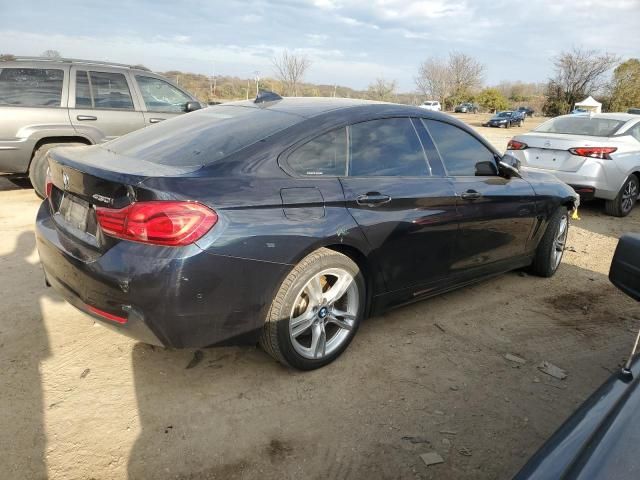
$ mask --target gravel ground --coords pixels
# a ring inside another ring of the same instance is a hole
[[[39,202],[31,190],[19,189],[0,179],[0,365],[0,478],[105,479],[248,479],[509,478],[579,404],[615,369],[630,348],[634,330],[640,326],[640,309],[608,283],[607,271],[619,234],[640,229],[640,209],[624,220],[605,216],[600,203],[585,206],[571,229],[564,262],[554,279],[542,279],[516,272],[367,320],[348,350],[338,361],[318,371],[303,373],[284,369],[255,347],[174,351],[145,346],[97,325],[65,303],[44,284],[33,237],[33,220]],[[494,130],[478,127],[483,115],[461,115],[502,150],[513,133],[531,128],[539,120],[531,119],[521,128]],[[568,378],[560,382],[535,368],[544,359],[568,371]],[[426,468],[419,454],[436,451],[445,462]],[[524,365],[506,360],[507,353],[524,358]],[[186,365],[202,356],[192,369]]]

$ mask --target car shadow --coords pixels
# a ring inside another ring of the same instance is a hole
[[[12,299],[12,312],[3,311],[0,320],[0,382],[3,390],[0,394],[0,423],[2,430],[3,446],[0,450],[1,475],[5,478],[23,478],[44,479],[48,478],[46,455],[47,436],[44,421],[44,401],[41,365],[50,355],[49,338],[43,321],[42,300],[46,299],[58,302],[57,298],[49,296],[45,289],[44,280],[39,263],[32,261],[35,248],[35,239],[32,232],[23,232],[17,237],[14,251],[0,257],[0,270],[2,274],[0,285],[3,298]]]

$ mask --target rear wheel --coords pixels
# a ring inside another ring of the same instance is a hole
[[[335,360],[347,347],[356,333],[364,311],[366,301],[364,280],[356,263],[346,256],[331,250],[322,248],[304,258],[291,272],[284,281],[274,299],[259,342],[264,350],[281,363],[303,370],[312,370],[323,366]]]
[[[616,198],[605,202],[605,210],[608,215],[619,217],[625,217],[631,212],[637,200],[639,192],[640,191],[638,178],[634,175],[630,175],[623,185]]]
[[[49,150],[56,147],[65,146],[83,146],[86,144],[78,143],[49,143],[40,146],[34,153],[29,169],[29,179],[33,187],[36,194],[41,198],[45,198],[45,187],[47,168],[46,156]]]
[[[539,244],[535,254],[534,260],[531,266],[531,271],[536,275],[543,277],[550,277],[554,275],[560,265],[565,248],[569,227],[569,211],[565,208],[561,206],[552,217],[549,222],[545,232]]]

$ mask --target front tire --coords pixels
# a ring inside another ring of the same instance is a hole
[[[531,266],[531,272],[536,275],[547,278],[553,276],[556,272],[561,262],[565,247],[569,228],[569,213],[566,208],[560,207],[551,218],[548,224],[544,234],[536,250],[534,260]]]
[[[283,282],[272,303],[259,343],[265,351],[282,364],[302,370],[311,370],[319,368],[332,362],[346,349],[356,333],[365,310],[366,296],[364,279],[357,264],[347,256],[326,248],[322,248],[306,256],[289,274]]]
[[[614,200],[607,200],[605,203],[605,212],[609,215],[617,217],[625,217],[631,212],[637,200],[640,189],[639,188],[639,179],[634,175],[630,175],[623,185],[620,191]]]
[[[83,146],[86,144],[78,143],[49,143],[40,146],[34,153],[29,168],[29,179],[33,187],[35,192],[40,198],[44,198],[46,193],[45,191],[46,187],[45,185],[48,163],[47,165],[46,158],[47,154],[52,148],[64,146]]]

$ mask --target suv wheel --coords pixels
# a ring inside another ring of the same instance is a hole
[[[347,347],[353,338],[357,330],[365,309],[365,282],[357,265],[347,256],[325,248],[322,248],[304,258],[291,272],[283,282],[273,301],[259,342],[264,350],[281,363],[303,370],[312,370],[323,366],[335,360]]]
[[[565,208],[561,206],[551,218],[548,224],[544,234],[536,250],[533,262],[531,266],[531,272],[542,277],[550,277],[554,275],[560,265],[565,248],[569,227],[569,211]]]
[[[45,187],[47,168],[46,156],[49,150],[55,147],[64,146],[86,146],[82,143],[69,142],[71,143],[50,143],[41,145],[34,153],[29,168],[29,178],[36,194],[41,198],[45,198]]]
[[[608,215],[619,217],[627,216],[633,208],[638,198],[639,190],[640,192],[638,178],[634,175],[630,175],[625,182],[617,196],[614,200],[607,200],[605,203],[605,210]]]

